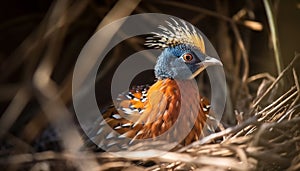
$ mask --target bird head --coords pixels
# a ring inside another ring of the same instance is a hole
[[[176,21],[175,19],[171,18],[172,21],[166,21],[168,27],[162,26],[158,26],[163,32],[153,32],[154,36],[147,38],[146,45],[150,47],[164,49],[158,58],[154,69],[155,71],[155,76],[159,79],[169,78],[176,79],[192,79],[200,73],[209,66],[217,65],[222,66],[222,63],[218,60],[209,56],[205,52],[205,46],[204,41],[202,37],[195,29],[191,24],[187,24],[186,22],[182,20]]]

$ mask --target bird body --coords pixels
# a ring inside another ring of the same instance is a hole
[[[98,146],[107,148],[113,146],[125,147],[137,140],[153,138],[154,139],[166,133],[167,139],[176,139],[177,136],[185,134],[184,138],[180,141],[182,145],[186,145],[192,142],[200,139],[204,131],[204,126],[208,117],[210,106],[208,100],[199,95],[199,89],[193,78],[203,71],[206,67],[214,65],[222,65],[220,61],[210,57],[205,54],[205,46],[202,36],[196,32],[194,26],[188,25],[183,21],[177,21],[173,19],[166,22],[170,28],[162,26],[158,27],[163,30],[162,33],[152,33],[155,35],[148,39],[146,45],[151,47],[164,49],[158,58],[154,70],[157,80],[152,86],[136,86],[126,93],[120,94],[113,106],[109,107],[103,114],[103,119],[90,133],[93,142],[97,142]],[[118,140],[126,137],[131,140],[125,144],[119,144]],[[173,128],[176,122],[178,122],[174,131],[167,131]],[[192,128],[186,135],[185,132],[187,128]],[[111,129],[104,129],[107,123]]]

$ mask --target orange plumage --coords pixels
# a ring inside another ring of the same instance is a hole
[[[105,122],[117,133],[112,133],[105,129],[101,129],[102,125],[95,130],[101,130],[99,133],[94,132],[95,138],[100,134],[107,138],[94,140],[94,141],[98,142],[98,145],[108,147],[118,145],[118,138],[125,136],[132,139],[131,144],[136,139],[141,139],[154,138],[164,133],[171,128],[178,117],[178,116],[181,111],[182,118],[190,118],[188,117],[183,117],[191,114],[189,113],[197,113],[196,120],[191,121],[189,120],[181,120],[179,124],[179,128],[184,129],[190,124],[194,125],[191,131],[181,143],[182,145],[186,145],[192,142],[200,139],[203,134],[203,128],[209,112],[209,102],[198,94],[198,88],[194,81],[188,80],[182,80],[164,79],[158,81],[150,87],[146,87],[143,89],[132,89],[129,94],[133,96],[121,95],[121,99],[117,103],[117,109],[114,107],[109,108],[103,115]],[[181,133],[181,130],[171,133],[170,137],[174,137]],[[129,114],[127,114],[128,110],[135,111]],[[180,89],[178,85],[178,84],[180,84]]]

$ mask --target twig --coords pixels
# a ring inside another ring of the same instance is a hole
[[[275,81],[275,78],[268,73],[259,73],[261,74],[257,74],[252,76],[247,79],[247,83],[249,83],[255,81],[259,79],[266,78],[273,82]]]
[[[281,60],[280,47],[278,39],[277,26],[275,22],[277,21],[274,18],[269,0],[263,0],[264,5],[266,10],[267,18],[269,23],[271,34],[273,47],[274,49],[275,59],[278,75],[280,74],[282,70],[283,64]]]
[[[251,27],[244,23],[239,21],[235,21],[229,17],[219,14],[216,12],[202,8],[198,6],[188,5],[190,4],[185,3],[170,1],[153,1],[151,2],[163,4],[170,6],[181,8],[183,8],[194,11],[203,13],[204,14],[214,17],[224,20],[228,22],[233,22],[244,26],[250,29],[254,29]]]
[[[205,137],[199,141],[197,141],[193,143],[178,150],[178,152],[183,152],[190,148],[194,146],[200,145],[211,142],[215,139],[220,138],[226,135],[238,132],[239,131],[252,124],[253,124],[257,123],[258,115],[257,115],[248,119],[239,125],[237,125],[233,127],[228,128],[223,131],[216,133],[210,135]]]
[[[22,85],[19,83],[15,84],[7,83],[9,84],[4,84],[0,85],[0,102],[5,102],[9,101],[14,98],[14,97],[17,93],[21,87]]]
[[[292,103],[289,108],[293,107],[298,101],[300,97],[300,88],[299,81],[297,75],[297,74],[294,68],[293,68],[292,72],[293,71],[294,80],[297,90],[298,94],[294,101]]]
[[[142,0],[135,0],[127,1],[119,0],[115,5],[103,19],[99,25],[98,26],[97,30],[101,29],[104,26],[114,21],[123,17],[125,17],[131,14],[132,12],[137,6],[140,2]]]
[[[231,22],[231,25],[237,41],[238,45],[242,52],[242,55],[244,63],[244,69],[242,79],[244,89],[245,88],[247,88],[247,80],[249,73],[249,63],[248,58],[249,58],[247,53],[243,42],[241,36],[237,27],[235,23],[233,22]],[[248,91],[248,89],[245,90]]]
[[[30,93],[28,92],[29,90],[24,86],[19,89],[12,101],[3,114],[0,119],[0,138],[8,131],[19,116],[29,101],[31,97]]]
[[[300,104],[294,106],[286,112],[286,114],[281,117],[277,122],[278,123],[282,122],[286,117],[293,114],[293,112],[295,112],[297,107],[298,109],[300,106]]]
[[[262,114],[273,107],[277,105],[277,103],[281,102],[284,98],[285,100],[287,96],[294,91],[295,91],[295,86],[294,86],[289,89],[291,90],[289,90],[278,98],[273,102],[267,106],[262,109],[262,110],[258,112],[258,114]]]
[[[280,73],[276,79],[264,93],[258,100],[256,100],[252,106],[252,108],[256,108],[257,106],[261,101],[274,87],[285,74],[293,65],[296,60],[297,60],[300,55],[300,54],[296,54],[296,55],[287,67]]]
[[[287,103],[287,101],[291,100],[293,97],[297,95],[297,92],[294,92],[294,93],[287,98],[286,98],[278,104],[273,106],[275,107],[273,108],[269,111],[263,114],[262,112],[263,117],[259,118],[259,121],[262,121],[263,120],[272,113],[277,111]]]
[[[210,157],[204,156],[192,157],[191,155],[173,152],[165,152],[164,155],[157,156],[152,158],[147,158],[154,161],[167,162],[177,162],[179,161],[187,163],[202,165],[212,165],[226,168],[228,167],[232,167],[235,169],[247,168],[247,166],[241,163],[234,158],[218,157]],[[35,161],[56,160],[68,160],[87,161],[93,159],[94,157],[93,155],[83,155],[65,152],[59,153],[48,151],[49,152],[44,152],[32,154],[22,154],[11,156],[7,158],[0,158],[0,164],[19,164],[31,162]],[[103,159],[112,159],[116,160],[125,158],[128,160],[140,160],[140,154],[150,154],[161,153],[161,151],[151,150],[146,151],[126,152],[117,152],[117,156],[112,155],[108,153],[101,153],[96,156],[96,158]],[[99,167],[93,167],[101,170],[104,168],[97,166]],[[106,165],[109,166],[111,165]]]

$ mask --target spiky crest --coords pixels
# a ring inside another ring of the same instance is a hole
[[[203,53],[205,53],[205,45],[202,36],[196,30],[194,26],[188,23],[187,23],[183,20],[176,21],[174,18],[171,18],[172,21],[166,21],[168,27],[163,26],[159,24],[159,28],[163,31],[161,32],[152,32],[153,36],[147,38],[145,45],[149,47],[157,48],[158,49],[162,48],[162,49],[170,47],[173,47],[178,45],[183,44],[194,46],[198,48]]]

